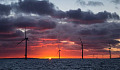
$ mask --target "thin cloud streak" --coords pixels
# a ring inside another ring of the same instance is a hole
[[[77,0],[77,3],[82,6],[90,6],[94,7],[99,6],[103,6],[105,5],[101,2],[97,1],[89,1],[87,2],[83,0]]]

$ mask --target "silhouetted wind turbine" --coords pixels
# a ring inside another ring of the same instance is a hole
[[[111,45],[109,44],[110,47],[108,48],[109,50],[110,60],[111,58]]]
[[[83,43],[80,37],[79,39],[81,43],[82,51],[82,60],[83,58]]]
[[[61,53],[60,47],[58,53],[59,51],[59,60],[60,58],[60,51]]]
[[[60,58],[60,51],[61,53],[60,46],[59,45],[60,41],[56,42],[58,43],[58,47],[59,51],[58,49],[59,56],[59,60]]]
[[[25,40],[25,58],[27,61],[27,43],[28,39],[26,35],[26,26],[25,29],[25,37],[22,41],[17,44],[17,45],[21,43]]]
[[[57,36],[58,42],[57,40],[58,46],[59,51],[58,49],[59,55],[59,60],[60,58],[60,51],[61,53],[59,42],[60,44],[60,39],[58,38],[59,36],[58,35],[62,32],[57,32]]]

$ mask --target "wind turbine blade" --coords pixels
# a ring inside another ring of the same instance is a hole
[[[25,39],[22,39],[24,40],[20,40],[22,41],[17,44],[17,45],[23,42]]]
[[[81,37],[80,39],[79,37],[81,44],[83,44],[82,39],[81,41]]]
[[[25,39],[26,37],[26,26],[25,28]]]
[[[59,52],[58,50],[57,54],[57,56]]]

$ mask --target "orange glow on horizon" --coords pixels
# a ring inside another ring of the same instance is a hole
[[[59,45],[61,52],[60,50],[61,55],[60,53],[61,57],[60,57],[61,59],[66,58],[79,58],[77,59],[81,58],[81,50],[72,49],[70,46],[73,45],[77,45],[73,42],[71,41],[59,41],[62,43],[52,43],[54,44],[50,43],[46,44],[42,43],[38,43],[40,44],[36,46],[29,46],[28,49],[28,58],[34,58],[47,59],[51,58],[52,59],[57,59],[59,58],[59,54],[58,52],[59,50],[58,45]],[[11,49],[13,52],[13,50],[15,51],[21,49],[22,51],[18,53],[19,52],[13,53],[7,53],[11,55],[3,56],[5,55],[1,56],[0,57],[1,58],[24,58],[24,47],[19,47],[21,48],[17,47],[19,48]],[[93,55],[90,55],[94,53],[92,51],[91,53],[89,49],[84,49],[84,58],[103,58],[109,58],[109,52],[108,52],[102,56],[103,55],[99,55],[103,53],[98,54],[100,53],[97,54],[94,54],[94,56],[94,57],[93,56]],[[118,58],[119,56],[119,54],[113,54],[112,52],[112,58]],[[112,48],[111,51],[119,51],[120,49],[114,48]],[[67,48],[66,46],[64,47],[62,46],[66,45],[67,43]],[[108,48],[105,49],[108,50]],[[70,50],[69,48],[70,47]]]
[[[49,57],[49,61],[50,60],[53,58]]]
[[[109,55],[94,55],[94,58],[93,55],[85,55],[84,58],[87,59],[85,58],[90,58],[91,59],[92,58],[97,59],[95,58],[100,59],[102,58],[109,59]],[[36,56],[30,56],[29,54],[28,58],[33,58],[46,59],[59,59],[59,57],[55,56],[50,56],[52,57],[45,55],[44,57]],[[77,59],[81,59],[81,55],[79,56],[72,56],[74,55],[70,56],[62,56],[61,54],[61,59],[67,59],[68,58],[75,59],[73,58]],[[24,58],[24,56],[20,57],[22,56],[17,57],[15,56],[10,56],[8,57],[0,57],[1,58]],[[120,58],[120,55],[112,55],[112,58]]]

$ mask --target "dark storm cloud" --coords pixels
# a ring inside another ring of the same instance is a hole
[[[12,7],[12,12],[14,12],[18,14],[20,13],[24,13],[28,14],[29,12],[29,14],[33,13],[34,14],[45,15],[49,15],[56,18],[65,18],[76,19],[72,21],[76,23],[100,23],[105,21],[106,19],[111,18],[115,19],[119,19],[119,17],[116,13],[112,13],[104,11],[105,12],[99,12],[96,14],[92,13],[94,12],[88,11],[87,12],[81,11],[81,9],[74,10],[70,10],[66,12],[64,12],[55,8],[54,4],[53,4],[48,1],[46,1],[42,0],[44,1],[32,0],[25,0],[23,1],[22,1],[16,4],[16,3],[11,5]],[[95,4],[93,3],[97,4],[96,2],[92,3],[94,2],[87,2],[90,4]],[[69,21],[71,21],[70,19]]]
[[[42,15],[51,15],[52,17],[61,18],[65,18],[67,17],[71,19],[75,19],[79,21],[79,19],[81,23],[94,23],[98,22],[99,23],[103,22],[107,19],[110,18],[119,19],[119,17],[116,13],[112,13],[104,11],[105,12],[99,12],[96,14],[92,13],[94,12],[88,11],[86,12],[80,10],[82,9],[74,10],[70,10],[66,12],[64,12],[55,8],[54,4],[53,4],[48,1],[41,1],[33,0],[35,1],[31,0],[25,0],[21,2],[20,1],[18,7],[16,7],[16,9],[21,11],[22,12],[31,14],[29,13],[32,13]],[[103,3],[98,2],[90,1],[89,0],[88,5],[95,5],[93,6],[97,5],[101,5]],[[73,21],[76,22],[78,21]]]
[[[120,43],[119,41],[113,40],[108,40],[108,44],[116,45],[116,44]]]
[[[64,12],[60,10],[56,11],[55,10],[53,17],[58,18],[65,18],[67,16],[66,12]]]
[[[37,29],[41,29],[39,30],[44,29],[52,29],[56,27],[56,26],[55,22],[51,21],[47,21],[46,19],[46,21],[42,20],[41,22],[41,19],[37,25]]]
[[[24,27],[31,29],[41,30],[52,29],[56,27],[56,23],[54,21],[46,19],[40,19],[36,20],[34,17],[30,16],[31,17],[27,17],[21,16],[23,17],[18,17],[17,19],[13,19],[14,21],[13,22],[15,27],[22,28],[26,28]],[[22,20],[22,21],[21,22],[21,20]]]
[[[98,30],[94,29],[89,29],[81,30],[80,33],[82,35],[99,35],[99,36],[103,35],[107,35],[109,33],[107,29],[105,28],[103,29]]]
[[[24,39],[24,32],[20,30],[18,30],[19,28],[23,30],[24,30],[25,26],[27,29],[33,30],[35,33],[36,29],[38,32],[35,34],[31,32],[28,30],[27,33],[27,37],[28,37],[30,41],[27,43],[29,43],[28,46],[38,46],[40,42],[36,42],[39,41],[40,36],[41,37],[39,33],[41,32],[39,31],[52,29],[56,27],[56,23],[53,21],[47,19],[43,19],[39,18],[36,20],[36,18],[31,16],[15,16],[17,17],[2,18],[0,22],[0,49],[3,49],[1,48],[8,50],[6,51],[11,52],[9,48],[13,48],[20,47],[24,45],[24,42],[20,45],[17,46],[17,43]],[[4,51],[6,50],[3,50],[0,52]]]
[[[78,31],[79,32],[81,33],[77,33],[86,41],[85,44],[89,44],[88,45],[92,43],[93,44],[97,45],[98,44],[102,47],[103,44],[103,47],[108,44],[111,43],[109,44],[115,45],[119,43],[120,42],[115,40],[115,39],[119,39],[120,37],[116,35],[119,35],[120,33],[117,31],[115,30],[119,30],[119,28],[120,24],[118,23],[107,23],[109,24],[103,23],[105,24],[94,24],[91,26],[89,26],[89,28]],[[114,37],[111,37],[111,35],[114,35]]]
[[[8,21],[10,20],[6,18],[2,18],[1,20],[0,18],[0,34],[3,33],[10,33],[14,31],[15,30],[13,24],[12,24]]]
[[[46,19],[42,19],[40,18],[39,20],[39,17],[36,21],[36,18],[31,16],[17,16],[19,17],[15,16],[17,17],[2,18],[0,20],[0,34],[1,42],[3,40],[4,41],[8,41],[5,39],[11,39],[11,42],[12,40],[13,42],[12,37],[13,39],[23,37],[24,34],[22,34],[24,33],[16,29],[20,28],[23,29],[26,27],[27,29],[40,30],[38,31],[52,29],[56,27],[56,22],[55,22],[51,20]]]
[[[77,0],[77,4],[78,3],[83,6],[94,6],[94,7],[98,6],[102,6],[105,5],[101,2],[97,1],[88,1],[88,4],[86,1],[82,0]]]
[[[17,18],[12,19],[13,22],[15,27],[19,28],[23,28],[27,27],[28,28],[32,28],[36,26],[36,22],[35,24],[36,21],[34,19],[27,17],[22,16]],[[21,20],[22,20],[22,21],[21,22]]]
[[[14,33],[8,34],[0,34],[0,39],[9,39],[7,38],[11,39],[19,37],[22,37],[24,35],[22,31],[18,30]]]
[[[101,22],[99,23],[106,21],[106,19],[119,19],[119,15],[115,13],[111,13],[106,11],[102,12],[98,12],[97,14],[92,13],[91,11],[85,12],[81,11],[81,9],[76,9],[78,10],[73,10],[67,11],[67,15],[70,19],[74,19],[69,21],[73,21],[77,22],[81,23],[79,22],[84,23],[98,23]]]
[[[21,37],[20,36],[22,35],[17,35],[19,36],[13,37],[1,38],[0,41],[5,42],[15,42],[17,43],[21,41]],[[23,33],[23,35],[24,35],[24,34]],[[22,37],[23,39],[23,36]],[[17,41],[18,42],[16,42],[16,41]]]
[[[11,8],[10,5],[6,5],[0,4],[0,15],[9,15],[10,13]]]
[[[79,47],[79,49],[81,48],[81,44],[79,38],[80,36],[82,40],[84,45],[84,49],[89,49],[87,50],[95,49],[93,50],[99,49],[97,50],[102,49],[104,51],[107,51],[103,48],[107,48],[110,46],[107,44],[111,43],[110,44],[115,46],[120,42],[115,40],[115,39],[119,39],[120,38],[119,36],[115,37],[111,37],[111,35],[116,35],[120,34],[118,31],[119,31],[119,28],[120,24],[116,22],[110,22],[112,23],[106,22],[105,22],[101,24],[97,23],[97,24],[84,25],[74,26],[78,24],[72,24],[68,23],[64,24],[61,24],[55,27],[57,28],[52,30],[54,31],[48,32],[48,36],[46,37],[53,39],[57,39],[55,38],[59,39],[59,37],[61,41],[69,41],[76,42],[74,43],[78,45],[76,45],[72,44],[74,45],[68,45],[64,43],[63,49],[72,50],[78,50]],[[56,30],[59,33],[59,34],[56,34]],[[98,52],[102,52],[103,51],[98,51]],[[57,35],[57,37],[55,36]]]
[[[27,13],[33,13],[43,15],[52,15],[54,13],[55,9],[53,4],[47,1],[43,1],[31,0],[25,0],[21,2],[20,2],[18,7],[20,11]]]
[[[62,11],[57,9],[54,5],[54,4],[48,1],[42,0],[43,1],[33,0],[25,0],[21,2],[19,2],[19,5],[15,7],[16,9],[22,11],[20,12],[28,13],[32,13],[42,15],[50,15],[57,18],[64,18],[66,16],[65,12]],[[18,10],[18,12],[19,12],[19,11]]]

